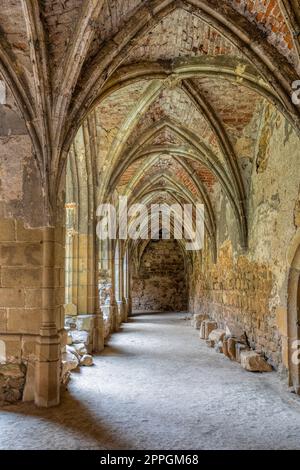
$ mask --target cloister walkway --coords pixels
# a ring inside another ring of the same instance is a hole
[[[198,332],[192,329],[186,315],[181,313],[138,315],[122,326],[122,331],[113,335],[104,353],[95,358],[95,366],[81,369],[79,373],[73,373],[68,391],[63,394],[61,406],[43,411],[28,403],[3,408],[0,412],[0,449],[208,449],[268,449],[277,448],[300,449],[300,399],[284,390],[275,373],[260,375],[244,371],[239,365],[210,349],[198,337]]]

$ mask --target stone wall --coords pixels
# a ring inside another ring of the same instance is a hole
[[[40,404],[57,403],[60,366],[60,347],[63,342],[64,310],[64,247],[65,241],[64,230],[57,214],[51,219],[50,211],[33,147],[24,122],[21,117],[10,91],[6,87],[5,98],[0,106],[0,239],[0,338],[1,344],[0,365],[0,403],[8,403],[21,398],[33,401],[35,394]],[[50,391],[48,380],[54,384]],[[41,338],[42,327],[44,336]],[[37,382],[39,388],[34,388]]]
[[[220,327],[225,328],[226,323],[234,324],[246,331],[250,346],[266,354],[274,366],[278,365],[281,360],[281,341],[276,325],[276,313],[270,309],[269,301],[272,295],[273,275],[269,266],[252,262],[245,256],[240,256],[234,261],[232,247],[230,240],[220,248],[217,264],[211,264],[202,271],[196,268],[194,272],[193,293],[190,304],[192,311],[208,313],[210,317],[217,321]]]
[[[187,308],[187,287],[184,262],[180,248],[176,242],[172,240],[161,240],[157,241],[151,241],[147,247],[142,257],[138,274],[133,276],[132,283],[132,299],[133,311],[153,311],[157,312],[164,311],[185,311]]]

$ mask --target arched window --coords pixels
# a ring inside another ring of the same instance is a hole
[[[119,242],[117,241],[115,249],[114,266],[114,270],[115,290],[115,295],[116,301],[120,301],[121,300],[120,289],[120,255]]]

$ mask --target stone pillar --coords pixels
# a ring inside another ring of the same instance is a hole
[[[132,304],[131,285],[131,267],[128,258],[127,273],[127,289],[128,293],[127,304],[127,320],[128,318],[128,317],[132,316]]]
[[[66,219],[66,241],[65,264],[65,315],[77,315],[77,307],[78,265],[78,248],[77,243],[78,239],[75,235],[75,228],[77,209],[77,204],[74,202],[65,203]]]
[[[121,250],[120,248],[119,255],[119,260],[118,258],[119,268],[118,272],[119,274],[119,300],[118,304],[119,312],[119,318],[120,324],[125,321],[126,321],[127,314],[126,309],[127,311],[127,306],[125,297],[124,286],[124,262],[122,257],[121,256]]]
[[[94,307],[95,311],[92,334],[92,342],[93,352],[101,352],[104,348],[104,330],[103,313],[101,309],[99,295],[98,283],[99,271],[99,249],[98,244],[96,241],[95,258],[94,281]]]
[[[60,372],[60,353],[63,336],[64,272],[64,242],[63,231],[48,227],[42,228],[27,228],[21,219],[0,219],[0,257],[1,271],[0,294],[0,339],[4,345],[3,350],[6,356],[1,358],[8,363],[23,364],[27,367],[27,379],[23,398],[27,401],[34,400],[38,406],[48,407],[59,404]]]

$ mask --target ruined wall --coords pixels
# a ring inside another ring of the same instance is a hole
[[[252,347],[264,352],[274,366],[288,365],[287,350],[287,288],[290,264],[288,254],[291,246],[294,242],[299,224],[299,175],[295,170],[299,165],[300,152],[299,139],[287,121],[271,106],[265,104],[260,113],[259,131],[257,141],[253,150],[252,169],[249,187],[248,215],[249,233],[249,249],[244,254],[241,250],[233,215],[228,202],[219,188],[215,188],[215,207],[217,211],[218,237],[218,257],[216,265],[209,261],[207,254],[203,255],[203,263],[196,262],[191,281],[190,310],[196,312],[204,310],[223,325],[229,320],[241,326],[246,332]]]
[[[172,240],[150,241],[143,255],[138,273],[132,278],[132,299],[133,311],[185,311],[187,308],[187,288],[183,256],[177,243]]]

